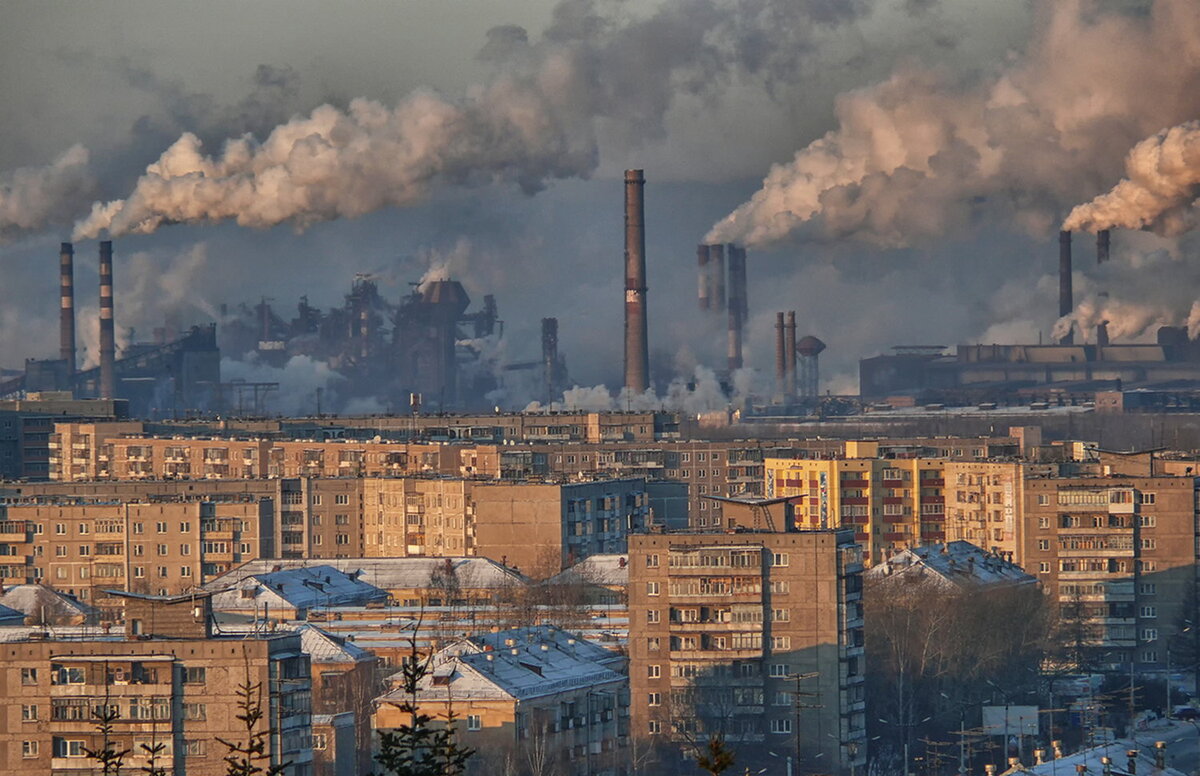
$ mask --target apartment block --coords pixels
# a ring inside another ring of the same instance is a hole
[[[124,638],[66,641],[51,639],[6,642],[3,646],[4,665],[0,670],[0,689],[8,711],[0,716],[0,759],[9,773],[82,774],[99,772],[99,765],[87,756],[86,749],[99,749],[102,743],[94,711],[105,708],[115,711],[112,740],[118,749],[129,749],[124,768],[132,772],[148,764],[142,745],[163,747],[157,763],[168,772],[198,776],[224,775],[228,750],[217,740],[246,741],[248,732],[239,720],[239,686],[248,683],[258,686],[264,717],[259,729],[272,731],[265,739],[270,762],[283,765],[285,776],[311,775],[311,680],[309,660],[300,650],[300,634],[285,633],[225,639],[212,632],[204,594],[165,598],[133,596],[129,609],[135,613]]]
[[[901,548],[951,540],[965,540],[1008,555],[1016,551],[1016,523],[1023,480],[1022,464],[932,459],[884,459],[872,457],[825,460],[792,460],[770,459],[766,462],[765,489],[767,498],[794,498],[798,526],[809,528],[853,527],[869,564],[879,562]]]
[[[866,763],[861,553],[851,530],[814,530],[793,532],[736,532],[701,534],[645,534],[631,537],[629,557],[629,663],[632,735],[663,752],[663,763],[679,762],[679,749],[720,732],[739,754],[738,768],[769,768],[778,773],[783,757],[798,756],[798,771],[840,772]]]
[[[1167,668],[1169,644],[1188,620],[1195,621],[1195,612],[1186,610],[1196,585],[1197,537],[1197,479],[1189,477],[1109,477],[1035,478],[1027,480],[1017,562],[1038,577],[1045,590],[1069,617],[1078,618],[1091,652],[1098,663],[1115,669],[1158,670]]]
[[[247,560],[260,557],[264,551],[263,536],[270,536],[271,502],[247,497],[241,500],[209,501],[132,502],[73,499],[49,499],[0,506],[0,577],[6,585],[42,582],[102,609],[107,620],[119,619],[120,602],[103,591],[116,590],[165,595],[185,592]]]

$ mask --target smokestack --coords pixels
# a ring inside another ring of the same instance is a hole
[[[1059,240],[1060,245],[1059,258],[1059,318],[1070,315],[1073,311],[1071,231],[1060,231]],[[1060,340],[1060,344],[1073,344],[1073,331],[1069,330]]]
[[[785,317],[783,312],[776,312],[776,319],[775,365],[776,371],[776,394],[782,404],[786,397],[786,357],[785,334]]]
[[[68,378],[73,378],[76,368],[76,328],[74,308],[73,267],[73,244],[65,241],[61,244],[60,257],[60,359],[66,362]]]
[[[744,248],[730,244],[729,249],[731,253],[736,252],[737,256],[736,268],[740,319],[744,329],[748,316],[748,287],[746,269],[746,252]],[[730,265],[731,274],[735,271],[734,265]]]
[[[633,393],[644,393],[649,386],[648,332],[647,328],[644,211],[644,178],[642,169],[625,170],[625,387]]]
[[[742,337],[743,331],[742,297],[745,277],[744,265],[737,247],[731,244],[728,248],[729,274],[729,286],[727,298],[728,316],[728,368],[730,372],[743,367]]]
[[[710,300],[709,257],[708,246],[702,244],[697,247],[698,277],[698,293],[699,309],[706,311],[710,309]]]
[[[1108,321],[1102,321],[1097,325],[1096,336],[1096,344],[1101,347],[1105,347],[1109,345],[1109,338],[1107,329]]]
[[[1101,264],[1109,260],[1110,248],[1110,231],[1106,229],[1097,232],[1097,241],[1096,245],[1097,253],[1097,265]]]
[[[557,393],[558,369],[558,323],[557,318],[542,318],[541,325],[542,329],[542,348],[544,388],[544,393],[547,404],[552,403]]]
[[[796,323],[794,311],[789,311],[786,316],[785,339],[785,392],[787,401],[794,401],[796,397]]]
[[[726,276],[724,244],[709,245],[709,255],[711,276],[712,280],[711,291],[712,308],[719,313],[726,308]]]
[[[100,241],[99,246],[99,336],[100,378],[99,393],[101,398],[110,399],[115,397],[115,338],[114,327],[112,241]]]

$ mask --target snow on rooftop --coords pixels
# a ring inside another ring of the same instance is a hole
[[[1027,765],[1019,764],[1004,771],[1005,776],[1015,776],[1019,774],[1031,774],[1038,776],[1056,774],[1076,774],[1080,765],[1085,766],[1087,774],[1099,774],[1108,772],[1100,759],[1106,757],[1111,758],[1111,773],[1115,776],[1125,776],[1132,773],[1128,766],[1129,762],[1128,751],[1137,749],[1136,770],[1138,774],[1154,774],[1158,776],[1186,776],[1182,771],[1169,767],[1160,769],[1156,767],[1153,745],[1137,744],[1127,739],[1121,739],[1102,745],[1084,749],[1069,755],[1037,765]]]
[[[310,567],[314,565],[329,566],[345,573],[359,572],[359,578],[384,590],[409,589],[428,587],[434,569],[442,569],[448,560],[463,588],[501,588],[527,584],[529,580],[515,570],[484,557],[407,557],[403,558],[348,558],[312,560],[308,559],[262,559],[251,561],[228,572],[204,587],[211,589],[228,586],[246,577],[270,572],[276,569],[283,570]]]
[[[1022,585],[1036,583],[1036,578],[1028,574],[1018,565],[966,541],[953,541],[946,544],[933,544],[904,549],[868,570],[865,574],[870,578],[879,579],[891,577],[910,578],[915,577],[930,578],[958,586]]]
[[[0,596],[0,605],[30,615],[43,616],[47,620],[66,619],[80,617],[90,620],[98,616],[98,610],[68,595],[41,584],[23,584],[7,588]]]
[[[588,557],[550,578],[548,582],[552,584],[571,584],[581,582],[604,586],[627,586],[629,581],[628,556],[620,554],[600,554]]]
[[[364,604],[370,601],[387,601],[387,592],[328,564],[307,567],[289,568],[244,576],[236,580],[230,578],[234,571],[221,576],[205,585],[206,590],[214,591],[212,602],[214,610],[241,610],[265,604],[276,607],[313,608]]]

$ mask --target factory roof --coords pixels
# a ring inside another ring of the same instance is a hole
[[[548,579],[548,584],[573,584],[580,583],[604,586],[627,586],[629,581],[628,556],[619,554],[603,554],[590,556]]]
[[[1021,567],[966,541],[955,541],[945,544],[936,544],[904,549],[867,571],[866,576],[871,579],[900,579],[912,581],[930,581],[946,587],[967,588],[989,586],[1016,586],[1036,583],[1036,578],[1026,573]]]
[[[1171,767],[1158,768],[1153,752],[1127,739],[1113,741],[1107,744],[1088,748],[1038,765],[1012,764],[1001,776],[1017,776],[1021,774],[1031,774],[1036,776],[1082,772],[1080,766],[1089,774],[1105,773],[1114,776],[1132,776],[1136,773],[1151,774],[1158,776],[1184,776],[1183,772]],[[1136,750],[1136,768],[1130,769],[1128,752]],[[1108,768],[1101,760],[1107,757],[1112,761]]]
[[[409,589],[429,587],[432,572],[450,563],[462,588],[502,588],[527,585],[529,580],[517,571],[489,559],[480,557],[410,558],[348,558],[319,560],[319,565],[333,568],[348,574],[358,573],[358,578],[384,590]],[[217,578],[205,586],[224,587],[246,577],[277,570],[299,569],[315,565],[314,561],[306,559],[293,559],[275,560],[254,560]]]
[[[262,573],[239,575],[240,569],[229,572],[207,583],[204,588],[212,592],[213,608],[217,610],[236,610],[265,605],[269,607],[304,609],[335,606],[364,604],[371,601],[387,601],[388,593],[362,580],[357,574],[343,572],[328,564],[306,567],[283,568]]]

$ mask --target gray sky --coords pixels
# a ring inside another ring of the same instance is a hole
[[[118,278],[145,298],[124,300],[117,323],[146,335],[167,313],[201,322],[205,310],[271,295],[289,311],[301,293],[322,306],[337,303],[357,271],[373,271],[393,284],[392,297],[447,255],[474,296],[496,292],[514,361],[534,356],[538,318],[557,315],[572,377],[585,385],[619,380],[620,272],[620,169],[646,168],[652,341],[665,371],[699,361],[720,364],[721,328],[695,312],[694,245],[711,226],[761,190],[765,176],[805,174],[834,181],[818,189],[821,214],[750,254],[751,361],[771,371],[773,311],[797,308],[802,327],[829,343],[825,374],[834,390],[852,387],[857,359],[901,342],[1034,338],[1053,325],[1052,233],[1067,207],[1103,192],[1120,177],[1122,156],[1141,137],[1195,114],[1199,98],[1167,95],[1161,108],[1146,108],[1131,95],[1165,91],[1130,55],[1080,20],[1101,19],[1126,38],[1157,41],[1168,33],[1144,29],[1150,0],[1091,5],[983,0],[666,0],[653,3],[573,0],[440,0],[333,3],[312,0],[215,2],[7,0],[0,10],[0,186],[13,181],[18,168],[44,169],[77,143],[87,148],[93,184],[44,228],[23,228],[0,243],[0,367],[55,354],[55,254],[89,201],[127,198],[144,170],[186,131],[200,136],[205,154],[220,155],[224,139],[250,132],[257,138],[328,101],[342,111],[357,97],[401,112],[415,90],[431,90],[449,107],[492,95],[492,106],[515,112],[522,103],[496,86],[506,76],[545,99],[551,149],[486,149],[514,155],[495,176],[442,175],[420,189],[414,201],[353,218],[251,230],[231,223],[183,225],[117,238]],[[1147,235],[1117,236],[1116,262],[1190,262],[1190,245]],[[1191,299],[1145,287],[1126,301],[1151,321],[1185,320]],[[1186,96],[1198,75],[1182,58],[1178,68],[1158,68]],[[95,243],[80,242],[80,295],[90,299],[88,268]],[[510,34],[488,37],[499,24],[525,28],[528,46]],[[571,51],[574,81],[559,84],[563,51]],[[1196,42],[1188,23],[1168,23],[1182,42]],[[569,163],[554,155],[562,138],[574,146]],[[798,152],[830,131],[820,154]],[[1185,0],[1157,0],[1162,18]],[[532,196],[517,186],[533,179],[544,188]],[[1062,100],[1039,93],[1039,83],[1062,91]],[[1101,293],[1109,277],[1081,285]],[[1113,287],[1136,288],[1114,275]]]

